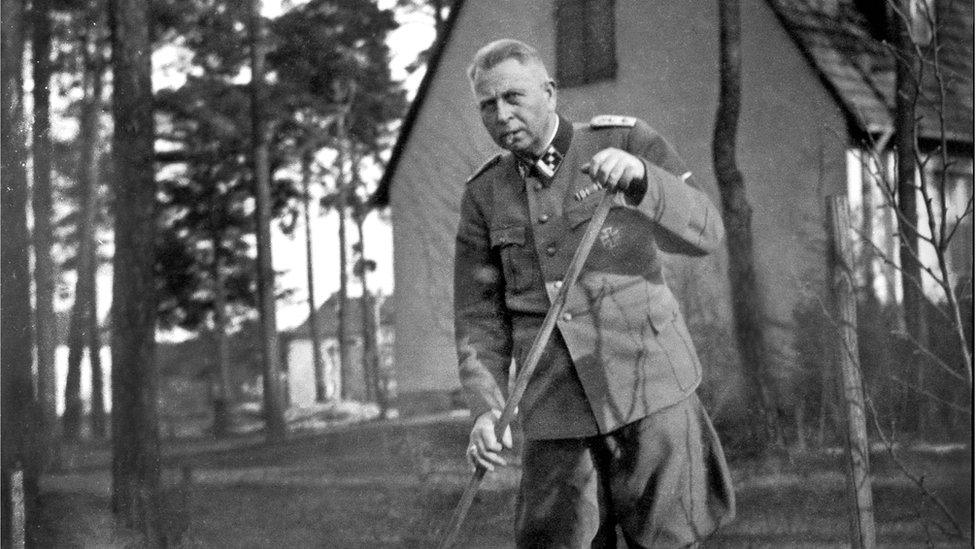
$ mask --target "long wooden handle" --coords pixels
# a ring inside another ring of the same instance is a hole
[[[517,408],[532,375],[537,366],[563,308],[569,288],[574,285],[613,203],[614,191],[606,191],[587,226],[578,246],[563,278],[562,283],[547,312],[542,325],[533,342],[524,364],[516,378],[512,391],[495,426],[496,439],[501,440],[505,431],[514,419]],[[486,471],[485,467],[477,466],[452,516],[445,535],[439,547],[445,549],[453,547],[463,522]]]

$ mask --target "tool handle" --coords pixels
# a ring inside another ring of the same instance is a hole
[[[498,420],[495,425],[496,439],[501,440],[505,431],[509,427],[515,416],[516,410],[531,377],[537,366],[563,308],[569,288],[574,285],[581,272],[587,257],[613,204],[615,192],[607,191],[595,211],[570,262],[559,289],[551,304],[526,358],[525,363],[516,378],[513,388]],[[439,548],[450,549],[456,541],[462,524],[486,471],[484,467],[477,466],[455,510]]]
[[[608,190],[597,207],[586,229],[563,278],[562,283],[547,312],[542,325],[536,336],[516,379],[513,387],[495,427],[496,436],[500,441],[505,430],[513,421],[518,405],[537,366],[564,306],[568,291],[575,283],[613,203],[614,193]]]
[[[460,528],[468,512],[482,480],[486,472],[484,467],[478,466],[474,472],[461,498],[452,515],[446,534],[439,545],[439,549],[450,549],[456,543]]]

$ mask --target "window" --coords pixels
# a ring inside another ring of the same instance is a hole
[[[614,78],[616,74],[617,65],[615,53],[615,0],[557,0],[555,13],[556,27],[556,82],[562,87],[571,87]]]
[[[895,3],[884,0],[853,0],[853,6],[865,19],[872,36],[877,40],[892,40],[892,33],[897,32],[904,27],[904,19],[910,21],[910,33],[912,41],[919,46],[927,46],[932,42],[934,27],[937,22],[937,0],[908,0],[907,4]],[[907,5],[907,13],[896,13],[896,10],[903,10]]]
[[[941,222],[943,210],[945,214],[946,232],[951,231],[958,224],[948,244],[947,256],[953,287],[960,276],[971,273],[973,269],[973,215],[971,209],[974,188],[973,159],[967,156],[948,155],[948,165],[942,166],[940,155],[934,154],[926,164],[924,174],[929,194],[933,201],[933,210],[937,217],[937,223]]]
[[[934,0],[912,0],[910,3],[910,16],[912,23],[911,36],[913,41],[920,46],[925,46],[930,44],[932,40],[934,32],[934,27],[936,23],[936,13]]]
[[[853,150],[848,153],[848,195],[852,208],[852,221],[859,235],[855,249],[859,258],[858,274],[860,286],[871,284],[875,295],[883,302],[899,302],[901,298],[901,277],[896,266],[899,246],[899,216],[893,209],[895,197],[889,194],[895,182],[895,157],[891,150],[878,159],[871,153]],[[918,240],[920,261],[935,274],[940,273],[936,251],[929,239],[932,233],[924,198],[930,198],[936,235],[952,233],[945,256],[948,269],[948,283],[956,289],[961,282],[971,281],[973,266],[973,158],[968,155],[950,155],[944,168],[939,153],[923,152],[925,166],[917,174],[919,183],[925,185],[925,194],[917,193],[918,227],[922,237]],[[922,280],[924,291],[934,302],[944,301],[945,295],[932,276],[925,275]],[[943,203],[945,216],[945,233],[942,233]],[[870,238],[870,244],[861,242],[862,237]]]

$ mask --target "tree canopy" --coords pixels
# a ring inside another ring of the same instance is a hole
[[[196,329],[205,323],[214,301],[212,266],[217,251],[227,269],[226,284],[227,300],[244,313],[256,303],[256,283],[251,244],[254,191],[248,164],[249,114],[246,2],[232,1],[177,2],[165,0],[153,4],[157,34],[189,51],[189,77],[179,88],[162,90],[156,95],[157,123],[164,148],[156,154],[161,164],[159,195],[160,209],[157,266],[160,295],[159,317],[161,325]],[[350,147],[374,157],[389,141],[391,125],[406,107],[405,93],[390,74],[385,36],[396,26],[392,11],[382,10],[368,0],[313,1],[292,9],[269,21],[265,112],[270,130],[273,212],[286,232],[293,228],[301,194],[297,167],[304,152]],[[341,114],[346,128],[337,127]]]

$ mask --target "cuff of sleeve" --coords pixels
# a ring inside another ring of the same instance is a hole
[[[623,193],[625,201],[628,205],[635,206],[642,202],[648,189],[647,167],[645,166],[644,175],[641,179],[633,181]]]
[[[478,419],[482,415],[491,411],[492,407],[479,403],[469,402],[468,405],[471,420],[473,421]]]
[[[660,181],[655,176],[659,168],[649,162],[649,161],[642,159],[644,166],[644,176],[637,185],[632,196],[628,193],[624,196],[630,205],[639,205],[644,204],[654,209],[659,208],[661,194]],[[658,217],[655,211],[654,219]]]
[[[475,391],[465,390],[466,403],[469,410],[471,419],[475,420],[485,413],[495,410],[499,410],[505,405],[500,395],[492,395],[490,396],[481,394]]]

